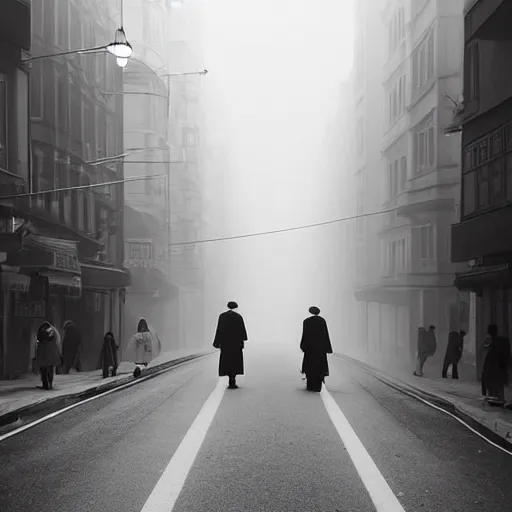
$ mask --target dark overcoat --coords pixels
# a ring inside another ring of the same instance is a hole
[[[458,363],[461,359],[463,347],[463,339],[459,331],[453,331],[449,333],[448,342],[445,355],[445,359],[446,363]]]
[[[219,376],[231,376],[244,374],[244,366],[243,353],[244,343],[247,339],[247,334],[243,318],[241,315],[231,310],[220,314],[214,340],[213,346],[220,349],[219,370]]]
[[[107,369],[110,367],[118,368],[117,352],[118,348],[114,338],[112,337],[108,338],[105,335],[103,343],[103,348],[101,353],[102,363],[102,368]]]
[[[327,324],[324,318],[320,316],[312,316],[304,320],[302,336],[300,345],[300,349],[304,352],[302,368],[302,373],[318,374],[324,376],[329,376],[329,369],[327,355],[333,353],[329,334]]]
[[[509,377],[508,373],[508,369],[511,360],[510,343],[508,337],[497,336],[487,340],[484,346],[488,350],[484,360],[481,379],[488,391],[490,395],[498,395],[501,388],[508,384]]]

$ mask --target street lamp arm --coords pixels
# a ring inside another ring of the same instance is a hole
[[[159,93],[148,92],[130,91],[114,92],[108,91],[104,91],[100,89],[99,92],[104,95],[112,95],[116,96],[121,95],[147,95],[159,97],[166,99],[168,99],[167,95],[157,94]]]
[[[151,151],[156,151],[170,149],[174,149],[170,146],[166,145],[166,146],[155,147],[151,148],[131,148],[126,152],[122,154],[112,156],[90,161],[84,161],[85,164],[93,166],[100,165],[121,160],[126,157],[134,153],[140,152]]]
[[[176,73],[172,73],[160,75],[160,76],[165,77],[181,76],[194,75],[204,75],[208,74],[208,70],[204,69],[206,70],[192,72]]]
[[[32,56],[22,59],[22,62],[29,62],[37,60],[56,57],[76,54],[91,53],[103,51],[106,51],[107,47],[104,45],[99,46],[88,48],[78,49],[60,52],[53,54],[42,55],[36,56]]]

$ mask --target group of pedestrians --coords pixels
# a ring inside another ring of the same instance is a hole
[[[79,329],[74,322],[68,320],[63,325],[63,336],[54,325],[47,321],[42,322],[37,333],[35,343],[35,365],[40,375],[42,385],[37,387],[46,390],[52,390],[55,373],[62,374],[69,374],[70,370],[81,371],[81,363],[80,358],[82,346],[82,338]],[[137,332],[130,338],[123,360],[135,363],[134,377],[140,376],[142,368],[146,367],[161,351],[161,343],[157,334],[143,317],[138,321]],[[119,347],[113,334],[110,330],[104,335],[99,364],[102,370],[102,377],[116,376],[119,364]]]
[[[228,377],[228,389],[237,389],[236,377],[244,374],[244,362],[243,351],[248,337],[243,317],[234,310],[238,308],[237,302],[231,301],[227,304],[228,310],[220,314],[213,343],[214,348],[220,349],[220,353],[218,373],[220,377]],[[313,306],[308,310],[312,315],[304,320],[300,348],[304,354],[301,371],[305,376],[308,390],[320,392],[325,379],[329,374],[327,355],[333,353],[327,324],[324,318],[320,316],[320,308]]]
[[[492,324],[487,327],[487,333],[483,345],[483,362],[481,374],[481,388],[483,398],[494,404],[501,405],[505,403],[505,388],[509,382],[509,371],[512,361],[509,338],[505,336],[499,336],[497,326]],[[448,377],[448,372],[451,366],[451,375],[454,380],[459,378],[458,366],[462,357],[466,332],[462,330],[453,330],[449,335],[441,373],[443,379]],[[437,343],[435,335],[435,326],[430,326],[427,331],[422,326],[418,330],[417,353],[417,365],[413,375],[422,377],[424,365],[427,359],[435,354],[437,347]]]

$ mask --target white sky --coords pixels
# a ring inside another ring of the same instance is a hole
[[[326,176],[324,138],[327,125],[339,100],[340,85],[352,66],[352,0],[207,0],[203,39],[205,51],[205,66],[210,72],[202,84],[211,107],[206,106],[209,131],[222,133],[229,147],[230,159],[226,207],[234,216],[229,226],[222,226],[225,235],[284,228],[330,219],[339,215],[342,206],[336,211],[335,191]],[[306,315],[309,304],[326,302],[324,275],[321,283],[307,277],[307,273],[330,272],[322,258],[329,254],[328,240],[334,234],[331,227],[314,232],[309,231],[231,242],[221,245],[228,261],[226,300],[237,300],[254,329],[261,315],[272,315],[276,308],[288,319],[272,329],[284,333],[291,318],[300,319]],[[264,328],[258,327],[261,337],[268,335]]]

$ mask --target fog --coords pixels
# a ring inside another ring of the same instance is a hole
[[[332,133],[339,115],[341,86],[352,66],[352,2],[336,0],[263,0],[256,2],[236,0],[218,0],[205,3],[202,30],[205,64],[210,72],[202,83],[205,146],[208,154],[214,153],[223,157],[204,161],[205,195],[208,199],[207,212],[214,226],[205,236],[228,237],[291,228],[329,220],[347,214],[341,201],[342,174]],[[343,305],[336,284],[341,269],[340,224],[205,244],[206,273],[217,275],[207,294],[206,332],[214,329],[216,318],[229,300],[236,300],[246,321],[250,341],[275,344],[297,344],[309,306],[318,305],[333,331],[333,346],[337,345],[340,333],[339,312]]]

